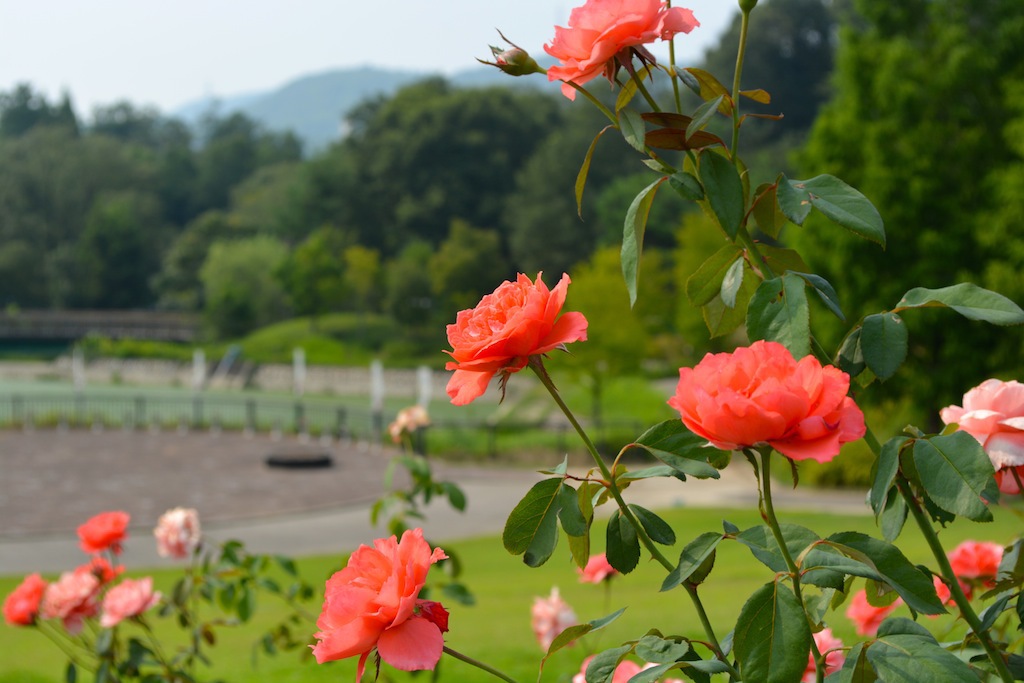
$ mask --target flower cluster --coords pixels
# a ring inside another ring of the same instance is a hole
[[[159,603],[162,594],[153,590],[152,578],[116,580],[124,570],[122,566],[114,566],[98,553],[108,553],[112,559],[122,552],[130,516],[121,510],[97,514],[78,528],[80,547],[93,555],[88,562],[62,574],[57,580],[48,583],[37,573],[28,575],[3,602],[3,615],[8,624],[19,626],[34,626],[38,620],[59,620],[67,634],[73,636],[81,633],[85,621],[99,616],[99,626],[112,629],[124,620],[138,617]]]

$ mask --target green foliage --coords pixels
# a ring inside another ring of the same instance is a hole
[[[205,297],[204,313],[211,328],[219,338],[236,337],[285,317],[287,313],[287,296],[277,281],[267,275],[278,271],[286,253],[281,244],[269,237],[253,237],[248,239],[214,242],[200,271]]]
[[[458,311],[473,307],[481,297],[481,293],[493,291],[503,280],[514,279],[514,274],[509,272],[503,256],[499,235],[493,231],[474,228],[464,221],[453,220],[449,234],[430,258],[428,265],[432,292],[444,319],[453,321]]]
[[[993,187],[1021,158],[1008,135],[1017,112],[1012,94],[1024,80],[1024,61],[1018,36],[1024,24],[1016,3],[1000,0],[979,5],[962,0],[902,5],[898,10],[883,0],[862,0],[856,3],[860,16],[849,19],[840,42],[835,99],[822,111],[800,163],[807,170],[827,168],[871,198],[888,225],[886,253],[812,217],[803,228],[788,231],[784,237],[815,257],[812,268],[834,284],[843,302],[856,301],[862,309],[847,312],[857,316],[886,309],[912,286],[942,287],[965,281],[1011,285],[1007,293],[1020,295],[1017,284],[994,273],[1020,272],[1024,265],[1013,240],[993,232],[988,210],[977,211],[978,188]],[[955,399],[983,377],[1022,371],[1019,353],[1022,333],[968,324],[937,312],[908,316],[910,371],[897,374],[886,386],[931,412]],[[818,331],[827,348],[834,348],[843,332],[835,323]],[[913,384],[903,378],[914,373]]]

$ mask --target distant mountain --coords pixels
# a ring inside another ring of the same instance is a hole
[[[299,77],[274,90],[226,97],[208,97],[185,104],[171,113],[193,124],[213,108],[220,115],[236,112],[244,113],[270,130],[295,132],[302,140],[307,153],[322,149],[342,136],[341,126],[344,115],[363,100],[379,95],[390,95],[405,85],[436,75],[423,72],[387,70],[368,67],[337,69]],[[489,66],[462,71],[446,79],[458,87],[485,87],[497,85],[541,85],[541,78],[512,79]]]

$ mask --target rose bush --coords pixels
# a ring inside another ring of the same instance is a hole
[[[375,649],[383,661],[399,669],[407,671],[433,669],[440,658],[444,644],[442,633],[447,630],[447,615],[438,603],[423,601],[418,598],[431,565],[447,557],[443,550],[435,548],[432,552],[420,529],[405,531],[400,541],[395,537],[375,540],[373,547],[363,545],[352,554],[346,567],[332,576],[326,583],[324,602],[315,637],[318,641],[312,650],[318,663],[359,656],[357,679],[361,678],[368,657]]]
[[[837,455],[842,444],[862,438],[865,432],[863,413],[848,395],[849,375],[831,366],[822,366],[813,356],[807,356],[797,362],[783,344],[760,341],[731,353],[709,354],[693,368],[680,368],[677,389],[669,404],[681,413],[683,424],[723,451],[767,444],[791,459],[827,462]]]
[[[563,80],[562,93],[570,99],[575,99],[576,91],[569,83],[581,85],[602,74],[612,80],[619,64],[628,64],[632,57],[628,50],[659,40],[668,40],[679,33],[688,33],[700,25],[690,10],[679,7],[669,7],[661,0],[588,0],[584,5],[573,10],[570,15],[568,28],[556,26],[554,39],[543,47],[545,51],[561,63],[546,70],[549,80]],[[653,61],[647,52],[644,57]]]
[[[540,272],[535,281],[520,273],[515,282],[506,281],[491,294],[484,296],[475,308],[459,312],[455,323],[447,326],[447,334],[452,350],[447,353],[454,359],[446,364],[446,369],[454,371],[447,385],[447,392],[454,405],[465,405],[483,395],[491,379],[499,373],[503,381],[511,374],[523,369],[531,356],[542,355],[565,344],[586,339],[587,321],[581,313],[573,312],[561,313],[570,279],[564,274],[553,290],[543,283]]]

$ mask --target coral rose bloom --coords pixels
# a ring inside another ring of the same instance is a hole
[[[126,579],[109,590],[103,598],[100,625],[105,628],[112,628],[125,619],[138,616],[157,604],[161,597],[161,592],[153,591],[152,578],[148,577],[138,580]]]
[[[1003,556],[1003,547],[997,543],[972,541],[965,541],[948,553],[949,563],[956,576],[961,579],[975,579],[985,581],[994,581],[998,573],[998,568]]]
[[[865,432],[864,415],[848,395],[849,375],[832,366],[822,366],[812,355],[796,361],[784,346],[776,342],[758,341],[749,347],[736,349],[733,353],[708,354],[693,369],[682,367],[676,393],[668,403],[679,412],[686,427],[723,450],[737,450],[766,443],[790,459],[828,462],[837,455],[842,444],[861,438]]]
[[[2,611],[5,621],[12,626],[28,626],[33,624],[40,611],[40,604],[48,584],[37,572],[26,576],[23,580],[4,600]]]
[[[320,631],[314,635],[319,641],[312,649],[318,664],[359,655],[357,680],[361,680],[368,656],[375,647],[381,659],[397,669],[408,671],[434,669],[443,651],[442,631],[447,629],[447,614],[439,604],[417,600],[431,564],[448,557],[441,549],[431,550],[419,529],[405,531],[400,542],[394,537],[375,540],[373,547],[363,545],[352,554],[346,567],[332,576],[326,583],[324,607],[317,623]]]
[[[587,320],[580,312],[570,312],[560,315],[570,279],[565,273],[554,289],[549,290],[538,273],[536,284],[525,275],[519,274],[515,282],[504,281],[494,292],[483,297],[475,308],[458,312],[456,323],[447,326],[447,336],[453,350],[448,352],[454,360],[446,364],[446,370],[455,370],[446,388],[452,404],[464,406],[483,394],[490,380],[499,372],[506,376],[525,367],[530,356],[546,353],[564,344],[586,339]]]
[[[620,51],[659,40],[669,40],[678,33],[688,33],[700,25],[690,10],[676,7],[667,8],[662,0],[587,0],[586,4],[571,11],[568,28],[555,26],[555,38],[544,46],[544,51],[562,63],[548,69],[549,81],[560,80],[581,85],[606,71],[610,63]],[[562,86],[562,93],[571,100],[575,98],[575,89],[567,83]]]
[[[127,537],[126,529],[130,518],[128,513],[121,511],[110,511],[101,513],[91,518],[81,525],[77,530],[82,550],[87,553],[99,553],[108,550],[118,555],[121,551],[121,544]]]
[[[866,592],[863,588],[853,596],[845,614],[854,624],[858,634],[864,636],[874,636],[882,623],[896,608],[901,603],[899,599],[891,605],[880,607],[873,606],[868,602]]]
[[[198,513],[195,509],[178,507],[166,512],[160,517],[154,530],[158,554],[163,557],[185,558],[198,546],[201,535]]]
[[[577,569],[580,576],[580,583],[591,583],[598,584],[607,579],[609,579],[619,572],[609,564],[606,554],[602,553],[591,557],[583,569]]]
[[[825,676],[841,669],[845,661],[844,645],[842,641],[834,636],[828,627],[812,635],[819,652],[825,653]],[[808,653],[808,664],[800,683],[816,683],[816,666],[812,652]]]
[[[963,406],[948,406],[940,411],[940,416],[945,424],[958,424],[960,429],[970,434],[981,443],[996,470],[1024,465],[1024,385],[1016,381],[1004,381],[989,379],[966,393],[963,398]]]
[[[68,632],[73,635],[81,631],[83,619],[94,616],[98,612],[97,598],[101,585],[100,581],[86,566],[75,571],[63,573],[59,580],[47,586],[43,598],[40,613],[44,619],[59,618]]]

